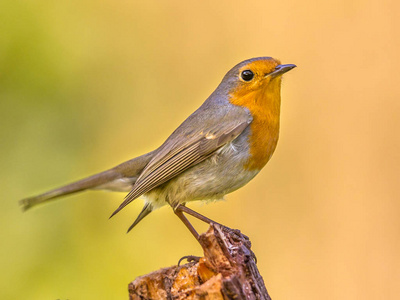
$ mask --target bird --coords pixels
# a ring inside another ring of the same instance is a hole
[[[201,201],[220,200],[226,195],[242,187],[255,177],[270,159],[275,150],[279,138],[282,75],[297,66],[293,64],[283,64],[277,59],[270,57],[257,57],[242,61],[229,70],[215,90],[198,109],[187,118],[165,141],[159,148],[125,162],[105,171],[50,191],[37,196],[26,198],[20,201],[23,210],[68,194],[95,189],[128,192],[124,200],[112,214],[112,217],[137,198],[144,197],[144,207],[128,230],[128,232],[153,211],[168,204],[197,240],[200,236],[185,216],[187,214],[208,223],[217,223],[187,207],[186,204],[192,201]]]

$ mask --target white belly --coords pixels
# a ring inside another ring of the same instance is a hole
[[[248,151],[243,147],[247,147],[247,143],[240,143],[247,139],[243,138],[243,140],[236,141],[235,145],[229,144],[220,149],[215,155],[195,166],[149,192],[145,194],[146,200],[152,203],[154,208],[169,204],[174,207],[178,205],[191,201],[200,200],[217,200],[222,199],[224,195],[234,191],[249,182],[259,171],[250,171],[245,169],[244,166],[248,159]]]

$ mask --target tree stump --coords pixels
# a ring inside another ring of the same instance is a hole
[[[255,256],[251,249],[251,244],[248,237],[242,234],[239,230],[235,230],[215,224],[211,224],[207,232],[201,235],[199,240],[204,252],[204,256],[184,265],[165,268],[137,278],[129,284],[129,295],[131,300],[148,299],[258,299],[266,300],[271,299],[264,284],[263,280],[256,266]]]

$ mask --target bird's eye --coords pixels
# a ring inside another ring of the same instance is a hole
[[[254,73],[250,70],[244,70],[243,72],[242,70],[241,77],[244,81],[249,81],[253,79],[254,77]]]

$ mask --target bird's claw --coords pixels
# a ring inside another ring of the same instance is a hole
[[[185,256],[184,256],[179,260],[177,265],[180,266],[180,263],[184,260],[186,259],[188,263],[194,262],[197,263],[200,261],[201,257],[197,256],[189,255]]]

